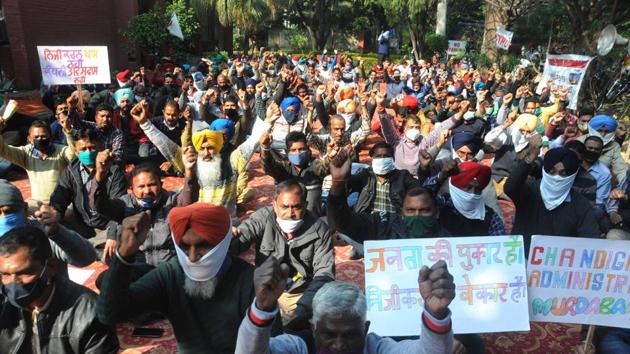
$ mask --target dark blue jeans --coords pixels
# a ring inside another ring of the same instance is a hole
[[[605,354],[611,353],[613,354],[630,353],[630,329],[616,328],[610,328],[603,338],[599,344],[599,352]]]

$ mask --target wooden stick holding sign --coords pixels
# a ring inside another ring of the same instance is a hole
[[[591,348],[595,330],[596,326],[594,325],[589,325],[587,333],[587,336],[585,341],[583,351],[584,349],[584,353],[589,353],[591,352],[590,349]]]
[[[76,85],[77,89],[77,95],[79,112],[84,112],[84,106],[82,90],[82,85],[80,84],[78,84]]]

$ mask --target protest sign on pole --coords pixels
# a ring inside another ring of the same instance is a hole
[[[368,311],[367,317],[371,321],[370,330],[385,336],[403,336],[418,335],[421,327],[421,315],[424,304],[418,288],[418,274],[423,265],[430,266],[440,260],[445,260],[456,285],[456,295],[449,307],[452,312],[453,329],[455,333],[475,333],[529,330],[525,264],[522,236],[486,236],[431,239],[402,239],[365,242],[365,286]]]
[[[509,48],[512,40],[513,34],[513,32],[502,29],[497,29],[496,32],[496,43],[499,48],[506,50]]]
[[[607,240],[586,238],[544,236],[536,235],[532,237],[527,270],[530,305],[530,317],[532,321],[586,324],[630,328],[630,241]]]
[[[449,56],[463,54],[465,53],[467,42],[463,41],[449,40],[448,43],[448,48],[447,55]]]
[[[44,85],[58,85],[103,84],[111,82],[107,46],[37,46],[37,48],[43,81]]]
[[[586,56],[569,54],[567,55],[554,55],[548,54],[546,60],[542,79],[536,89],[536,93],[540,95],[548,80],[552,80],[554,86],[561,86],[569,88],[568,101],[569,103],[568,108],[573,109],[577,109],[577,102],[580,88],[589,64],[593,58]]]

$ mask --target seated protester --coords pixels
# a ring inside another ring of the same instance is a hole
[[[272,104],[268,110],[267,117],[264,121],[257,119],[250,135],[246,140],[229,154],[223,152],[223,133],[206,129],[192,134],[192,139],[186,136],[182,138],[191,141],[193,146],[198,153],[197,176],[200,186],[199,201],[216,205],[223,205],[228,209],[232,217],[236,218],[236,203],[238,196],[237,182],[240,175],[246,173],[246,167],[263,132],[268,131],[271,125],[280,115],[278,107]],[[146,110],[143,105],[140,115],[133,115],[143,130],[164,156],[167,156],[177,170],[183,170],[182,155],[182,149],[176,144],[167,138],[146,119]]]
[[[55,109],[54,116],[55,120],[50,124],[51,135],[52,143],[59,145],[67,145],[66,138],[62,127],[59,121],[63,118],[59,117],[62,115],[66,117],[65,120],[69,116],[68,103],[64,100],[59,100],[55,105]]]
[[[616,120],[609,115],[602,114],[598,114],[589,121],[589,134],[578,137],[577,140],[584,142],[588,136],[596,135],[602,139],[604,145],[603,150],[599,158],[599,161],[609,168],[619,184],[621,184],[625,179],[628,169],[628,165],[622,157],[620,145],[614,140],[618,124]]]
[[[403,125],[404,133],[404,137],[399,137],[395,132],[395,128],[391,119],[386,115],[385,110],[378,112],[385,141],[394,147],[395,164],[397,169],[402,170],[407,170],[413,177],[418,178],[418,170],[420,166],[419,160],[420,150],[427,150],[433,147],[438,142],[440,135],[456,126],[460,122],[461,118],[468,108],[468,101],[464,101],[464,103],[460,106],[460,110],[449,119],[440,123],[435,128],[428,136],[424,137],[420,135],[421,123],[419,118],[415,115],[408,115]]]
[[[551,149],[544,155],[542,177],[540,181],[528,180],[528,175],[534,167],[534,160],[538,157],[543,140],[539,136],[535,136],[530,139],[527,155],[521,160],[517,160],[507,181],[504,190],[514,203],[516,208],[514,227],[512,233],[524,235],[526,254],[528,254],[531,235],[571,236],[580,237],[599,237],[600,231],[592,207],[586,198],[571,188],[577,175],[579,165],[577,155],[571,150],[564,148],[557,148]]]
[[[490,124],[486,121],[481,118],[476,116],[474,111],[469,108],[463,115],[463,123],[457,126],[452,129],[452,134],[454,135],[463,132],[467,132],[481,138],[490,130]]]
[[[165,104],[161,116],[151,118],[150,121],[153,125],[158,130],[177,145],[181,146],[181,137],[186,124],[186,120],[181,118],[184,114],[188,116],[192,115],[191,109],[187,107],[181,113],[177,102],[168,99]],[[174,171],[172,164],[166,157],[160,154],[160,152],[148,138],[145,143],[141,144],[138,153],[141,158],[146,158],[160,165],[160,170],[166,174],[172,174]],[[134,109],[137,110],[138,104]],[[138,122],[134,120],[137,126]]]
[[[370,212],[386,212],[399,213],[403,203],[403,197],[406,191],[414,187],[418,187],[422,184],[416,179],[406,170],[399,170],[395,168],[394,151],[390,144],[383,142],[379,142],[370,149],[370,156],[372,159],[371,169],[364,169],[351,177],[349,183],[350,192],[360,192],[359,197],[354,209],[357,213]]]
[[[600,225],[604,233],[608,231],[609,225],[607,221],[609,203],[608,198],[612,189],[612,176],[610,171],[599,159],[603,150],[603,142],[601,138],[595,134],[586,138],[584,142],[585,150],[581,157],[581,168],[588,172],[596,180],[596,187],[595,206],[594,210],[595,216]]]
[[[75,156],[73,145],[72,131],[67,117],[62,117],[65,135],[69,146],[58,145],[51,142],[51,132],[49,126],[42,121],[34,121],[29,129],[28,141],[28,145],[17,147],[6,144],[0,134],[0,156],[8,161],[25,169],[28,175],[31,188],[31,208],[38,202],[48,202],[57,184],[61,173]],[[0,131],[2,131],[6,125],[6,121],[0,119]]]
[[[307,138],[302,132],[292,132],[287,135],[286,140],[287,158],[283,157],[273,150],[271,150],[272,139],[268,133],[264,133],[261,137],[260,142],[261,149],[260,151],[264,172],[275,180],[276,184],[291,179],[296,179],[306,187],[306,209],[318,217],[323,215],[321,196],[323,179],[329,174],[329,161],[327,156],[323,159],[314,159],[307,144]]]
[[[319,288],[327,282],[334,280],[334,264],[333,245],[328,226],[314,214],[306,209],[307,199],[307,189],[296,180],[290,179],[277,184],[275,192],[273,206],[257,210],[235,230],[235,239],[232,243],[233,249],[238,253],[249,250],[251,243],[256,243],[256,266],[260,266],[267,259],[272,258],[286,263],[289,269],[288,275],[293,281],[279,299],[283,325],[296,329],[305,329],[311,317],[311,305],[313,297]]]
[[[65,270],[56,262],[49,240],[41,229],[30,226],[13,229],[0,238],[0,272],[1,276],[0,291],[0,352],[8,353],[118,353],[119,345],[114,325],[103,325],[96,318],[95,307],[97,295],[87,288],[75,283],[63,274]]]
[[[129,274],[134,266],[133,261],[141,245],[145,243],[150,226],[150,213],[143,212],[127,218],[123,221],[122,240],[103,282],[97,305],[97,314],[100,322],[111,325],[148,313],[159,312],[165,315],[172,325],[179,353],[234,353],[239,325],[254,298],[253,267],[239,258],[228,256],[229,245],[232,239],[229,214],[224,207],[195,202],[189,206],[173,208],[167,218],[177,255],[132,283]]]
[[[597,191],[597,182],[593,176],[587,170],[583,168],[582,162],[584,161],[584,156],[586,153],[586,149],[581,141],[573,140],[566,144],[566,148],[576,153],[580,166],[578,170],[576,178],[573,184],[572,189],[586,198],[593,207],[595,206]]]
[[[101,104],[95,108],[95,118],[94,122],[84,120],[80,120],[78,124],[73,123],[72,128],[77,130],[86,129],[92,129],[96,131],[99,141],[101,141],[103,147],[111,152],[117,161],[121,161],[123,154],[124,141],[122,131],[114,127],[112,119],[114,111],[112,107],[107,105]]]
[[[451,175],[448,181],[448,193],[438,193],[437,198],[440,209],[440,223],[452,236],[484,236],[489,235],[493,236],[505,234],[504,224],[500,216],[491,208],[487,206],[482,196],[482,192],[490,182],[491,168],[476,162],[468,161],[452,167],[459,173],[449,171],[443,175],[435,176],[436,185],[442,184],[437,181]]]
[[[495,184],[498,196],[502,196],[504,185],[517,159],[522,159],[527,152],[526,149],[529,143],[528,139],[536,133],[536,129],[539,124],[538,118],[532,114],[524,113],[520,115],[514,120],[517,112],[511,112],[505,120],[500,120],[501,124],[493,129],[485,136],[484,141],[496,151],[492,165],[492,179]]]
[[[64,224],[84,237],[89,239],[94,237],[100,232],[104,232],[110,220],[90,207],[88,193],[95,182],[94,178],[97,169],[96,165],[97,155],[100,149],[100,143],[94,130],[80,130],[74,140],[75,152],[78,158],[73,160],[67,168],[62,172],[57,185],[50,198],[50,203],[57,211]],[[108,197],[114,199],[122,196],[128,192],[124,172],[119,165],[113,164],[108,172],[106,170],[106,185],[105,190]],[[72,214],[66,217],[66,210],[72,203]],[[109,150],[104,150],[102,154],[109,154]]]
[[[610,327],[606,329],[605,333],[597,345],[598,352],[603,353],[622,353],[630,351],[630,329],[624,328],[616,328]],[[240,337],[240,329],[239,331],[239,339]]]
[[[328,199],[327,208],[328,223],[331,229],[347,235],[352,239],[358,242],[362,242],[366,240],[378,240],[448,236],[448,232],[441,227],[438,221],[439,210],[434,195],[427,189],[420,187],[411,187],[404,192],[402,207],[398,212],[384,212],[380,213],[358,212],[351,210],[347,203],[346,181],[350,180],[351,164],[346,152],[342,151],[331,161],[330,168],[333,182]]]
[[[197,199],[199,188],[195,172],[197,157],[191,148],[187,148],[184,158],[185,175],[184,185],[180,192],[167,191],[163,189],[159,170],[151,163],[136,165],[130,175],[131,191],[117,198],[113,197],[109,192],[109,175],[112,163],[112,155],[107,151],[102,151],[97,157],[94,181],[88,190],[89,200],[89,207],[116,223],[120,224],[124,218],[147,210],[151,212],[150,217],[151,230],[145,244],[139,245],[142,252],[137,255],[140,263],[145,263],[150,266],[157,266],[175,256],[167,220],[168,214],[173,207],[189,205]],[[104,257],[108,260],[112,258],[117,245],[117,232],[108,232],[108,240],[104,252]]]
[[[302,115],[300,100],[296,97],[287,97],[282,100],[280,107],[281,115],[274,123],[272,127],[273,135],[272,148],[284,156],[284,152],[286,137],[290,132],[305,132],[307,127],[306,117]]]
[[[148,158],[148,153],[141,154],[144,151],[148,151],[147,145],[151,145],[147,138],[132,117],[130,113],[132,108],[135,97],[133,91],[129,88],[124,88],[116,91],[114,95],[118,107],[114,111],[112,119],[112,125],[123,133],[124,148],[124,163],[139,163],[141,157]]]
[[[83,267],[87,266],[96,260],[97,256],[93,246],[86,240],[75,232],[59,224],[56,210],[48,205],[41,205],[34,214],[34,217],[27,217],[26,208],[26,204],[19,189],[7,181],[0,179],[0,239],[11,230],[23,227],[34,227],[44,230],[50,244],[54,257],[59,261],[78,267]],[[65,269],[59,271],[65,273]]]
[[[353,284],[347,282],[335,281],[324,285],[315,295],[313,302],[313,317],[311,325],[317,353],[452,353],[453,343],[449,305],[455,297],[455,286],[444,261],[440,261],[429,268],[425,266],[420,270],[418,280],[419,290],[424,302],[420,339],[397,341],[368,332],[370,322],[366,320],[367,307],[365,294]],[[256,297],[240,325],[235,354],[260,353],[306,354],[310,351],[303,339],[294,335],[286,334],[271,338],[271,324],[278,309],[278,297],[282,294],[285,284],[283,269],[277,262],[269,260],[256,270],[254,276]]]

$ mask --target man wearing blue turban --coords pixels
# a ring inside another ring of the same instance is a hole
[[[619,185],[620,185],[625,181],[628,168],[628,166],[621,154],[621,147],[614,140],[615,135],[618,124],[616,120],[612,116],[605,114],[597,114],[588,122],[588,134],[579,137],[576,139],[584,143],[587,137],[592,136],[596,136],[602,139],[604,145],[602,153],[598,160],[608,167],[616,178]]]

